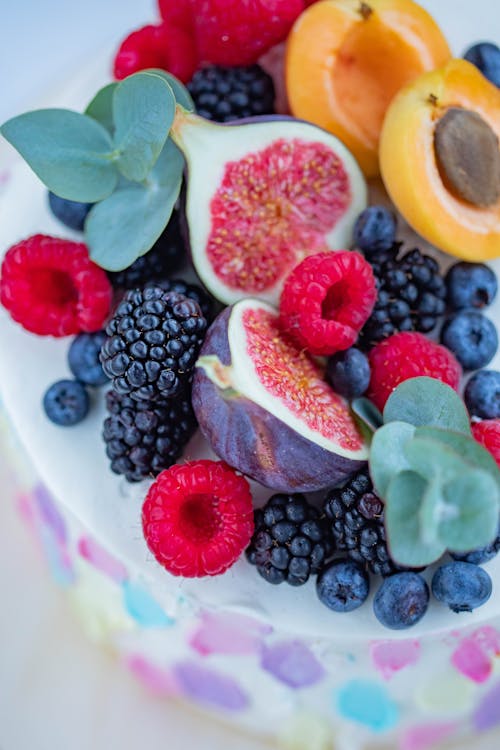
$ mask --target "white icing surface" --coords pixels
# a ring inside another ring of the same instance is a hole
[[[500,599],[497,589],[487,604],[471,615],[453,615],[445,608],[434,603],[421,623],[411,630],[394,633],[382,627],[375,618],[369,602],[353,614],[341,615],[331,612],[317,600],[313,581],[298,589],[285,585],[274,587],[264,582],[244,559],[240,561],[224,575],[214,579],[186,580],[173,578],[158,565],[149,552],[142,537],[140,518],[142,500],[148,488],[147,481],[133,486],[110,472],[100,434],[104,411],[102,390],[96,393],[91,414],[81,425],[67,429],[56,427],[47,420],[41,407],[42,394],[52,382],[70,374],[65,360],[70,339],[57,340],[37,337],[26,332],[11,320],[5,310],[0,309],[0,389],[8,412],[42,479],[58,500],[75,514],[93,535],[130,568],[140,572],[148,579],[152,590],[159,601],[172,601],[179,594],[211,608],[228,609],[248,613],[270,622],[275,629],[295,630],[297,636],[342,638],[403,638],[478,623],[500,614]],[[46,191],[37,179],[23,163],[15,161],[0,199],[0,248],[2,253],[12,244],[29,235],[38,232],[77,238],[52,217],[46,207]],[[50,106],[72,106],[82,109],[98,87],[106,82],[107,57],[103,57],[97,66],[50,100]],[[185,454],[185,459],[207,454],[202,439],[195,437]],[[486,567],[500,585],[500,556]],[[500,299],[487,313],[500,323]],[[261,490],[255,494],[260,503],[273,493]],[[499,369],[500,359],[498,355],[489,367]],[[0,157],[8,151],[2,143]],[[421,247],[426,247],[422,241],[411,239]],[[498,260],[495,265],[498,274],[500,267]]]

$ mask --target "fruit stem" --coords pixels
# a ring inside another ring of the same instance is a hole
[[[374,12],[372,7],[367,3],[365,2],[361,2],[360,5],[359,12],[365,21],[366,20],[372,15],[373,11]]]
[[[189,128],[193,133],[193,130],[199,131],[202,125],[205,129],[208,124],[213,125],[213,123],[208,123],[208,121],[192,112],[190,112],[177,103],[173,123],[171,127],[170,134],[171,138],[181,151],[185,153],[187,149],[185,141],[185,131]]]

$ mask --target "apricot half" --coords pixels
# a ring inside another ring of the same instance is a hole
[[[380,160],[382,177],[390,197],[407,222],[424,238],[445,252],[469,261],[482,261],[500,257],[500,91],[467,61],[455,59],[439,69],[421,76],[398,94],[387,111],[380,139]]]
[[[378,140],[385,112],[396,92],[423,72],[443,65],[451,56],[447,42],[432,17],[420,6],[410,0],[324,0],[311,6],[299,17],[289,35],[286,54],[286,86],[291,109],[295,116],[311,121],[339,137],[354,154],[366,176],[378,175]]]

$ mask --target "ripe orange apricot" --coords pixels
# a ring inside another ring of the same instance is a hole
[[[443,65],[451,56],[447,42],[434,20],[423,8],[411,0],[323,0],[308,8],[297,20],[288,38],[286,56],[286,84],[291,110],[295,116],[313,122],[339,137],[356,157],[366,176],[378,175],[377,149],[380,131],[387,107],[398,90],[425,71]]]
[[[380,139],[380,162],[383,181],[392,200],[405,219],[424,238],[449,254],[470,261],[482,261],[500,257],[500,154],[499,150],[500,128],[500,91],[466,60],[454,59],[440,69],[423,75],[398,93],[387,111]],[[462,114],[459,125],[468,125],[468,120],[480,120],[491,138],[478,141],[476,131],[461,134],[460,152],[445,157],[453,162],[448,164],[447,173],[443,173],[436,135],[438,126],[457,112]],[[472,193],[467,200],[447,178],[447,174],[460,173],[461,168],[463,181],[466,188],[475,171],[477,178],[486,180],[489,192],[472,182]],[[482,159],[482,169],[475,169]]]

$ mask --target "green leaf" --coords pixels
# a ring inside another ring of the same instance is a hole
[[[470,435],[469,417],[463,401],[451,387],[438,380],[427,377],[415,377],[402,382],[392,393],[386,403],[383,414],[385,424],[396,420],[410,423],[418,427],[423,425],[443,428]]]
[[[370,432],[374,432],[383,425],[383,420],[381,412],[379,411],[371,401],[364,397],[360,397],[353,400],[351,404],[351,409],[358,419],[368,428]]]
[[[113,113],[112,109],[113,95],[119,83],[113,82],[100,89],[85,110],[85,114],[92,118],[104,126],[111,135],[114,130]]]
[[[117,183],[118,173],[111,159],[112,142],[110,136],[103,126],[88,116],[64,109],[46,109],[26,113],[7,121],[0,129],[5,138],[14,146],[45,185],[52,191],[63,198],[84,202],[95,202],[101,200],[111,194]]]
[[[113,119],[115,126],[115,147],[118,153],[117,166],[126,178],[139,182],[144,180],[157,160],[166,141],[172,124],[175,112],[175,99],[171,89],[164,80],[157,75],[138,73],[123,80],[114,91],[113,100]]]
[[[413,471],[403,471],[392,478],[388,489],[385,507],[385,521],[388,545],[392,558],[399,564],[404,566],[415,567],[425,566],[438,559],[444,552],[447,547],[439,540],[430,543],[426,542],[422,532],[420,514],[422,501],[426,488],[426,481]]]
[[[394,421],[376,430],[372,440],[369,459],[370,474],[377,493],[380,497],[385,498],[387,494],[389,485],[394,476],[400,472],[411,468],[405,454],[405,445],[412,439],[415,432],[415,426],[406,423]]]
[[[498,531],[500,493],[497,484],[491,475],[481,470],[469,471],[446,484],[444,488],[444,497],[447,503],[448,513],[440,523],[438,531],[440,540],[449,548],[458,552],[464,552],[485,546],[492,542]]]
[[[472,471],[473,465],[468,463],[463,456],[453,450],[450,445],[427,438],[416,436],[404,446],[404,454],[408,461],[410,468],[428,481],[438,479],[442,484],[463,473],[468,466]]]
[[[128,266],[138,257],[148,252],[159,237],[169,220],[181,187],[184,162],[182,155],[169,138],[154,168],[148,177],[147,184],[128,186],[118,190],[114,194],[91,209],[85,224],[85,232],[91,258],[103,268],[113,271],[120,270]]]
[[[174,95],[176,102],[189,112],[195,112],[195,105],[188,90],[181,81],[170,73],[164,70],[155,68],[151,68],[143,71],[143,72],[157,75],[168,83]]]

